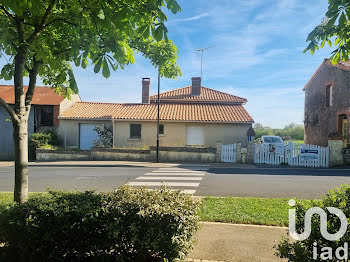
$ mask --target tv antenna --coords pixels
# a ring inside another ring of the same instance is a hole
[[[201,80],[202,78],[202,69],[203,59],[203,55],[204,51],[208,50],[209,49],[217,47],[215,46],[208,46],[210,47],[196,49],[195,51],[197,52],[201,52]]]

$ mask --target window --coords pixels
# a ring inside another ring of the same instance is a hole
[[[202,127],[198,126],[187,126],[186,133],[186,145],[204,145],[204,133]]]
[[[332,95],[333,96],[332,88],[333,89],[332,85],[327,85],[326,88],[326,107],[328,107],[332,106],[333,99]]]
[[[130,139],[141,139],[141,124],[130,124]]]
[[[159,126],[159,133],[160,135],[164,135],[164,126],[165,125],[161,124]]]
[[[53,106],[34,106],[34,118],[35,130],[36,130],[40,127],[52,127],[53,125],[53,118],[54,110]]]

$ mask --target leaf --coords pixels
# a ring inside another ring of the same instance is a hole
[[[69,89],[73,91],[76,95],[77,94],[79,90],[78,89],[78,88],[75,78],[74,74],[72,70],[70,70],[68,71],[69,79]]]
[[[320,47],[323,48],[325,44],[326,40],[327,39],[324,39],[321,44]]]
[[[336,45],[340,42],[341,38],[339,37],[335,40],[334,44]]]
[[[329,47],[331,47],[332,46],[332,42],[329,40],[327,40]]]
[[[346,23],[346,17],[344,12],[343,12],[340,17],[339,20],[339,25],[342,26]]]
[[[99,73],[100,69],[101,69],[102,61],[102,57],[100,57],[95,65],[94,70],[95,73]]]
[[[333,57],[332,61],[332,65],[333,63],[334,65],[339,63],[340,59],[340,52],[339,52]]]
[[[88,64],[88,60],[85,58],[83,58],[81,64],[81,66],[84,70],[86,68]]]
[[[105,18],[104,12],[101,8],[97,16],[102,20],[106,19]]]
[[[80,66],[82,58],[81,54],[80,56],[76,57],[74,60],[75,66],[78,67]]]
[[[328,28],[334,25],[335,22],[337,18],[337,15],[335,15],[328,21],[327,25],[327,29]]]
[[[158,26],[156,30],[154,32],[153,36],[157,41],[161,41],[163,37],[163,30],[162,26]]]
[[[102,64],[103,69],[102,70],[102,74],[105,78],[109,78],[110,74],[110,70],[106,59],[104,57],[103,62],[103,66]]]

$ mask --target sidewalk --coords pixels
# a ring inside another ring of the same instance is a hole
[[[189,256],[192,260],[196,259],[200,259],[204,261],[247,262],[280,262],[285,261],[274,255],[276,251],[273,246],[280,241],[282,236],[286,236],[287,232],[287,228],[283,227],[258,226],[252,225],[243,225],[222,223],[206,222],[202,222],[201,227],[196,236],[196,244],[193,250]]]
[[[102,167],[125,167],[129,166],[142,167],[160,168],[175,167],[181,168],[200,167],[226,168],[253,168],[256,166],[249,164],[227,163],[193,163],[189,162],[177,163],[163,163],[147,162],[125,161],[35,161],[33,162],[29,162],[29,166],[64,166],[87,167],[92,166],[97,167],[101,166]],[[0,167],[14,166],[14,161],[0,161]]]

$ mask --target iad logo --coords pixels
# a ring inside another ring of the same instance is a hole
[[[308,209],[305,215],[304,222],[304,232],[300,234],[296,232],[296,213],[295,209],[289,209],[289,229],[291,237],[298,241],[302,241],[306,239],[310,236],[312,228],[311,223],[312,216],[317,213],[320,217],[320,230],[321,234],[326,240],[330,241],[334,241],[338,240],[344,236],[347,231],[348,224],[347,222],[347,218],[343,212],[337,208],[331,207],[327,207],[327,209],[330,213],[335,215],[339,217],[341,224],[339,231],[337,233],[331,234],[328,232],[327,225],[327,216],[326,212],[322,209],[317,207],[313,207]],[[348,243],[344,243],[344,247],[338,247],[335,251],[334,257],[338,260],[348,260]],[[320,256],[321,260],[327,260],[333,258],[333,249],[330,247],[322,247]],[[314,260],[318,259],[317,241],[313,245],[313,258]],[[294,199],[289,199],[289,206],[294,207],[296,203]],[[339,254],[342,252],[344,254]]]
[[[295,209],[289,209],[289,228],[290,234],[295,240],[302,241],[306,239],[310,236],[312,228],[311,225],[311,219],[314,214],[318,214],[320,217],[320,226],[321,234],[326,240],[333,241],[339,240],[340,238],[344,236],[347,231],[348,224],[347,222],[347,218],[343,212],[337,208],[331,207],[327,207],[327,210],[331,213],[336,215],[340,218],[341,226],[337,233],[333,234],[328,233],[327,226],[327,216],[326,212],[322,209],[318,207],[313,207],[308,209],[305,215],[304,226],[305,230],[302,234],[298,234],[295,229],[295,220],[296,218]],[[294,199],[289,199],[289,206],[294,207],[296,203]]]

